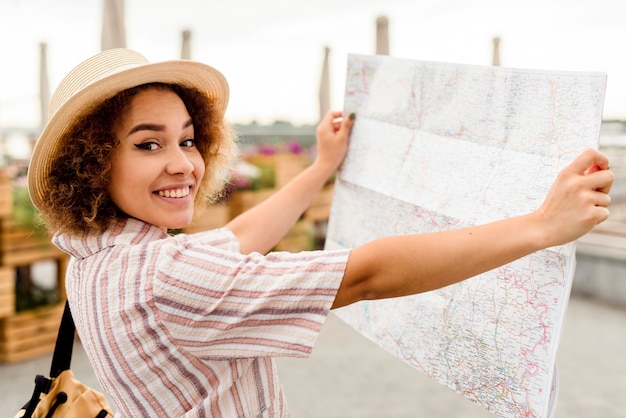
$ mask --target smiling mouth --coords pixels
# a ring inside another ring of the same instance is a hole
[[[181,188],[164,190],[160,190],[157,192],[159,196],[169,198],[180,198],[188,196],[190,193],[190,187],[184,187],[186,188]]]

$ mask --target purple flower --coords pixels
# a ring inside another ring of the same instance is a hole
[[[296,154],[301,154],[303,150],[303,149],[302,145],[296,140],[290,140],[285,142],[285,148],[289,153]]]
[[[277,153],[275,146],[267,144],[263,144],[265,145],[259,145],[258,152],[259,154],[264,155],[273,155]]]

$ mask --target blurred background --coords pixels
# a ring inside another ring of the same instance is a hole
[[[510,0],[343,0],[310,2],[299,0],[232,0],[225,2],[186,0],[154,2],[149,0],[124,0],[111,8],[111,33],[121,29],[125,36],[108,35],[109,47],[123,45],[141,52],[151,61],[181,58],[182,31],[190,31],[189,57],[213,66],[222,71],[230,82],[232,93],[228,116],[235,123],[270,123],[278,119],[300,124],[318,122],[318,93],[325,47],[329,47],[330,104],[334,109],[342,107],[347,53],[373,54],[376,47],[376,18],[384,15],[388,20],[388,53],[396,57],[484,65],[493,64],[493,37],[500,37],[500,64],[504,66],[571,71],[601,71],[609,74],[605,111],[606,119],[626,117],[626,105],[620,94],[626,90],[626,59],[621,49],[626,30],[620,17],[626,13],[626,3],[620,0],[528,0],[522,3]],[[1,0],[0,5],[0,39],[2,43],[2,64],[0,68],[0,125],[34,126],[40,122],[38,109],[40,56],[39,43],[47,43],[49,90],[54,89],[66,73],[77,64],[102,49],[103,0]]]
[[[342,109],[347,54],[382,54],[401,58],[545,70],[599,72],[608,74],[600,148],[609,155],[616,176],[610,220],[578,241],[578,265],[559,354],[561,392],[556,417],[626,417],[626,402],[620,393],[626,385],[626,219],[626,56],[622,51],[626,30],[623,20],[626,4],[623,0],[385,0],[264,0],[231,0],[224,2],[185,0],[155,2],[147,0],[0,0],[0,303],[0,346],[1,404],[16,408],[27,400],[35,373],[46,372],[58,322],[65,257],[53,248],[33,223],[33,211],[22,183],[33,143],[47,118],[48,99],[65,74],[83,60],[106,48],[125,47],[137,50],[151,61],[184,58],[205,62],[223,72],[232,88],[227,117],[240,132],[246,166],[239,167],[229,201],[210,208],[209,221],[189,230],[219,226],[287,181],[310,161],[316,123],[328,109]],[[280,372],[294,417],[334,417],[491,416],[488,412],[435,383],[390,356],[331,316],[310,360],[280,360]],[[331,183],[279,249],[290,250],[321,248],[333,190]],[[77,343],[75,366],[80,378],[98,387]]]

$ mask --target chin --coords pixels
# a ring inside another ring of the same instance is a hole
[[[191,220],[185,220],[183,221],[168,223],[167,229],[182,229],[189,226],[191,224]]]

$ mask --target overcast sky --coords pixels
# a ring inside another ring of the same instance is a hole
[[[604,118],[626,118],[626,23],[626,1],[620,0],[232,0],[225,1],[181,0],[172,1],[125,0],[127,46],[140,52],[152,61],[180,58],[183,29],[192,30],[192,58],[214,66],[225,74],[231,86],[231,98],[227,117],[232,121],[269,123],[276,119],[289,120],[295,123],[316,123],[319,115],[318,94],[324,47],[331,47],[331,108],[342,109],[347,54],[374,54],[376,17],[382,15],[389,17],[390,55],[401,58],[485,65],[492,63],[492,37],[501,36],[501,65],[509,67],[552,70],[605,72],[608,76]],[[52,91],[66,73],[78,63],[99,51],[103,0],[0,0],[0,126],[21,125],[38,125],[39,42],[48,43],[48,71]]]

